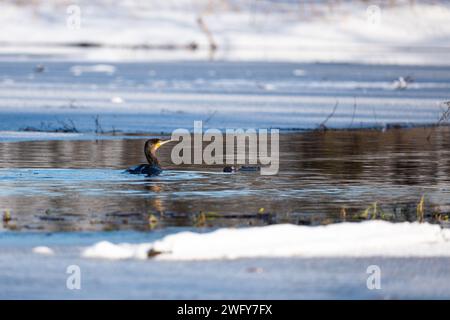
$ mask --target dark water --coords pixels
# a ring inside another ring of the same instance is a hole
[[[107,230],[125,229],[147,230],[169,226],[239,226],[289,222],[299,224],[315,225],[343,221],[357,221],[374,218],[395,221],[413,221],[417,219],[417,206],[424,195],[424,220],[445,225],[450,211],[450,130],[446,127],[435,129],[428,128],[352,131],[331,131],[282,134],[280,138],[280,173],[275,176],[262,176],[257,173],[224,174],[219,167],[197,166],[176,166],[170,163],[170,147],[163,147],[159,152],[160,161],[167,170],[157,178],[126,174],[122,171],[129,166],[146,162],[142,152],[144,140],[54,141],[44,141],[0,143],[0,209],[10,211],[12,220],[3,223],[4,228],[23,230]],[[149,223],[149,215],[156,217]]]

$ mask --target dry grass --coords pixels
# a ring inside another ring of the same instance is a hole
[[[420,200],[420,201],[417,206],[417,220],[421,223],[425,222],[424,221],[424,196],[423,194]]]

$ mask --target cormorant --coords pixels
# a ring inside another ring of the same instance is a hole
[[[158,148],[167,143],[173,140],[163,140],[155,138],[147,140],[144,146],[144,153],[147,159],[148,164],[141,164],[137,166],[133,167],[127,169],[126,172],[132,174],[145,174],[149,176],[153,176],[158,175],[163,171],[156,156],[156,152]],[[227,166],[223,168],[223,172],[229,173],[242,172],[259,172],[261,167],[257,166],[243,166],[239,167],[231,166]]]
[[[158,148],[172,140],[163,140],[155,138],[156,139],[151,139],[147,140],[144,146],[144,153],[149,164],[143,164],[133,167],[127,169],[126,172],[133,174],[145,174],[151,176],[158,175],[163,171],[156,156],[156,152]]]

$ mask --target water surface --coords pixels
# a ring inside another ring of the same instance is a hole
[[[207,227],[260,225],[286,222],[298,224],[315,225],[343,221],[358,221],[375,218],[393,221],[413,221],[417,219],[417,205],[423,195],[425,202],[425,220],[445,225],[450,210],[449,163],[450,143],[448,139],[449,129],[444,127],[436,129],[428,128],[349,131],[319,131],[282,134],[280,144],[280,173],[274,176],[262,176],[257,173],[223,174],[221,166],[191,165],[176,166],[170,162],[170,144],[158,152],[161,161],[166,170],[158,177],[126,174],[123,169],[146,161],[142,153],[144,139],[122,140],[9,142],[0,144],[0,208],[10,211],[13,219],[3,224],[3,228],[23,230],[116,230],[120,229],[145,230],[170,226]],[[157,223],[148,223],[151,215],[156,217]]]

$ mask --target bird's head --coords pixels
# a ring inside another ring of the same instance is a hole
[[[146,141],[145,145],[145,149],[144,147],[146,153],[149,152],[153,154],[155,154],[156,150],[162,146],[163,145],[171,141],[172,140],[162,140],[157,138],[153,138]]]

